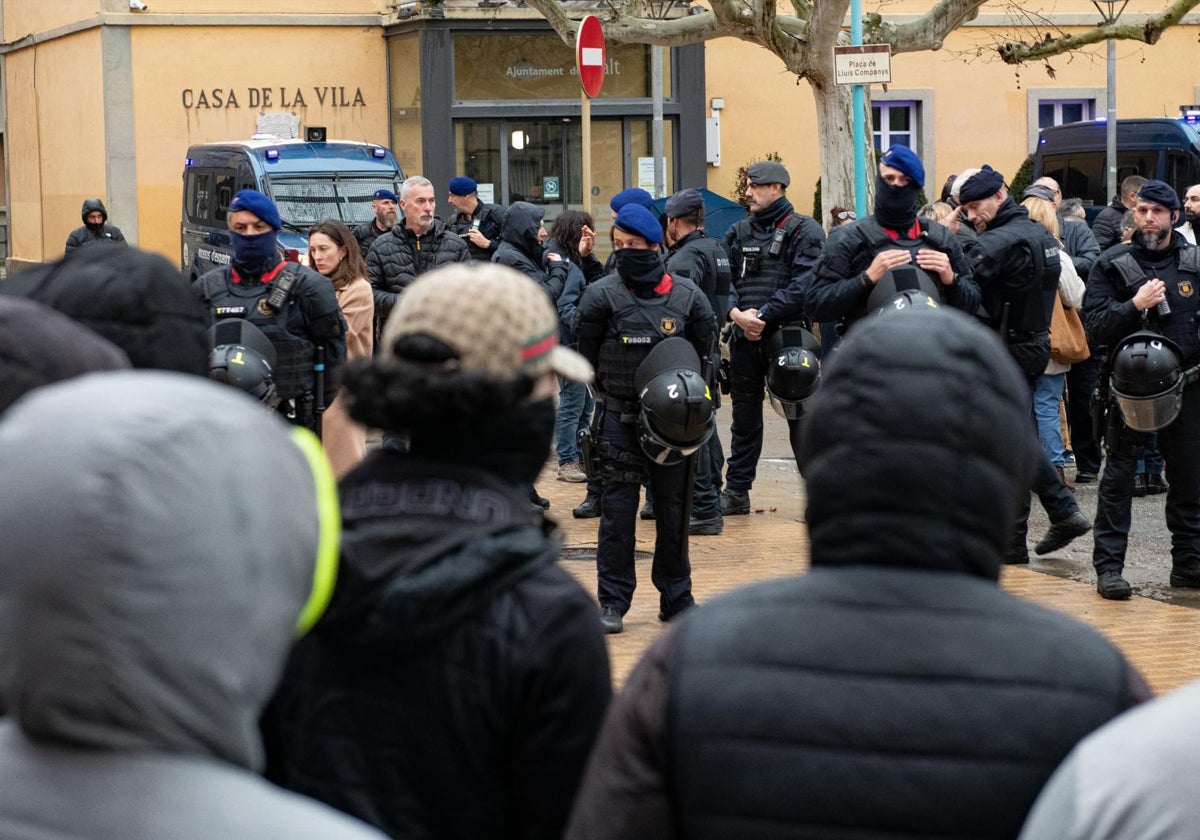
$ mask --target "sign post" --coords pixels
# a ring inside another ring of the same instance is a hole
[[[577,32],[576,57],[578,75],[581,85],[581,143],[583,183],[582,188],[582,204],[584,212],[591,214],[591,126],[590,99],[599,95],[604,80],[606,61],[606,51],[601,23],[595,15],[587,15],[583,19]]]
[[[873,83],[890,83],[890,45],[882,44],[862,45],[861,0],[851,0],[851,45],[834,46],[835,85],[852,85],[853,132],[855,183],[855,209],[860,219],[866,215],[866,192],[867,186],[865,149],[866,145],[864,117],[865,101],[864,86]]]

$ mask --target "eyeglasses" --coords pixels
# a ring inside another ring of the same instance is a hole
[[[839,221],[856,220],[857,217],[855,211],[841,211],[835,215],[835,220]]]

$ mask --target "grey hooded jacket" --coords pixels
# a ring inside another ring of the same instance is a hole
[[[262,760],[257,718],[276,682],[312,586],[320,532],[315,475],[285,426],[238,392],[198,377],[154,372],[94,374],[40,389],[9,409],[0,425],[0,470],[10,491],[0,495],[0,696],[10,716],[0,719],[0,834],[5,840],[255,838],[378,838],[374,831],[317,803],[275,788],[255,774]]]

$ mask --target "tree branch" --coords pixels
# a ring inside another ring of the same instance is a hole
[[[942,0],[917,20],[901,24],[879,22],[878,31],[871,33],[870,41],[890,44],[894,53],[940,49],[946,36],[968,21],[974,19],[985,0]]]
[[[1200,4],[1200,0],[1177,0],[1159,15],[1150,15],[1143,24],[1116,24],[1101,25],[1082,33],[1050,37],[1033,44],[1022,42],[1006,42],[997,48],[998,55],[1006,64],[1016,65],[1061,54],[1110,39],[1139,41],[1151,45],[1157,42],[1165,30],[1177,23],[1190,11]]]

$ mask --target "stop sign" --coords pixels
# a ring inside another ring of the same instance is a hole
[[[606,55],[602,25],[595,15],[587,15],[582,21],[578,30],[576,54],[578,75],[584,92],[590,99],[599,96],[605,75]]]

